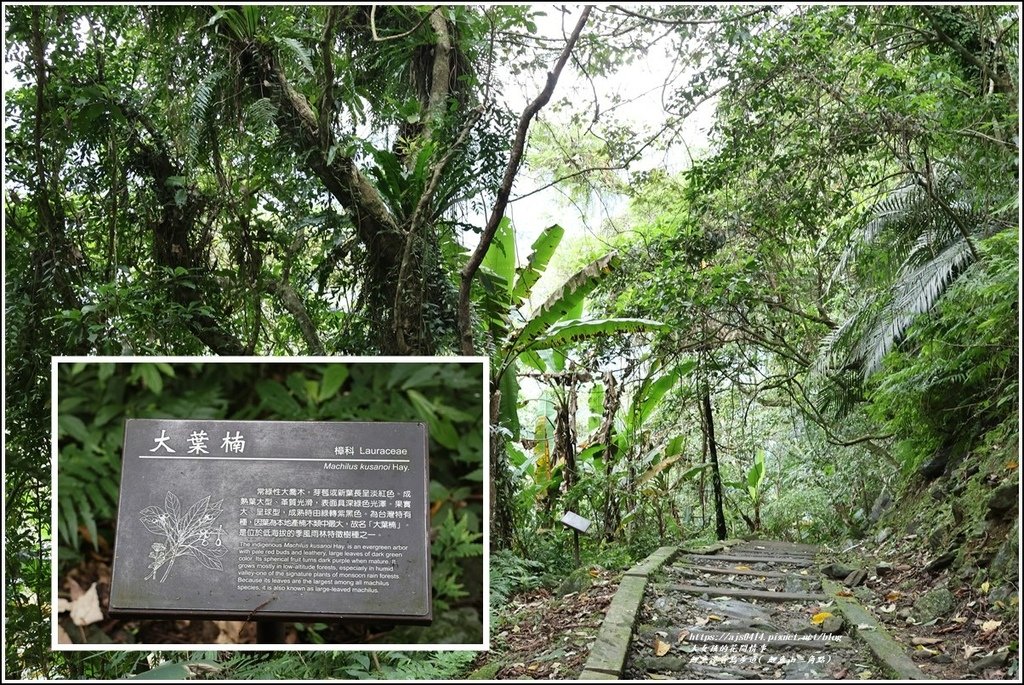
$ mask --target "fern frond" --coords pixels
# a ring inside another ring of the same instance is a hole
[[[294,38],[288,37],[278,37],[274,40],[279,46],[285,49],[293,55],[298,61],[304,70],[310,75],[314,75],[315,73],[310,53],[299,41]]]
[[[200,82],[195,91],[189,113],[190,120],[192,124],[187,131],[188,152],[194,159],[203,148],[203,140],[209,129],[211,112],[215,93],[219,82],[224,76],[224,70],[216,69],[207,74]]]

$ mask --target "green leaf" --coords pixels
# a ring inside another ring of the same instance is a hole
[[[528,298],[533,287],[540,278],[554,254],[564,235],[564,229],[556,224],[544,229],[532,245],[532,251],[525,265],[516,270],[517,276],[510,295],[514,305],[520,305]]]
[[[347,365],[343,364],[328,364],[324,372],[319,392],[319,400],[322,401],[335,395],[349,375],[349,371]]]
[[[134,676],[130,679],[146,679],[163,680],[170,679],[175,680],[180,679],[184,680],[189,678],[191,674],[186,665],[176,662],[167,662],[150,670]]]
[[[76,416],[70,414],[58,415],[57,423],[58,429],[58,436],[70,435],[84,444],[89,442],[90,436],[89,432],[82,420]]]
[[[511,301],[512,286],[515,270],[515,238],[511,222],[507,217],[502,217],[493,240],[484,257],[481,266],[487,268],[496,276],[504,281],[507,299]]]
[[[668,326],[660,322],[645,319],[631,318],[610,318],[583,321],[573,320],[558,323],[551,327],[546,335],[538,338],[529,346],[531,351],[556,348],[586,339],[621,333],[629,333],[660,330],[666,330]]]
[[[265,407],[282,417],[291,417],[298,416],[301,412],[300,406],[288,390],[278,382],[267,379],[263,379],[256,383],[255,389]]]
[[[534,341],[545,333],[554,324],[562,319],[582,301],[621,261],[613,251],[596,260],[582,269],[557,289],[524,326],[512,335],[511,349],[518,351],[530,349]]]

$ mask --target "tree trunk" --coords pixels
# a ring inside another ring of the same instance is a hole
[[[709,386],[705,385],[702,394],[702,410],[704,426],[712,472],[712,481],[715,505],[716,525],[716,535],[718,540],[724,540],[728,537],[724,511],[722,482],[721,478],[715,438],[712,406]]]

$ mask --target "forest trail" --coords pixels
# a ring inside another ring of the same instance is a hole
[[[776,541],[743,541],[710,554],[683,554],[663,569],[659,582],[649,583],[637,616],[636,625],[622,677],[632,679],[829,679],[882,677],[897,674],[906,679],[925,677],[894,643],[884,641],[884,630],[876,625],[859,625],[860,630],[873,632],[877,647],[850,636],[852,626],[829,591],[816,565],[817,547]],[[875,656],[888,645],[898,648],[886,656],[884,669]],[[838,590],[843,599],[849,592]]]

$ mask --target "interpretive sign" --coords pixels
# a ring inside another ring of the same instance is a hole
[[[378,423],[132,419],[126,422],[120,495],[109,607],[111,616],[187,616],[253,619],[304,618],[424,624],[431,621],[427,432],[423,423]]]
[[[570,511],[571,512],[566,512],[561,521],[562,524],[576,531],[584,533],[588,530],[592,522],[575,513]]]

